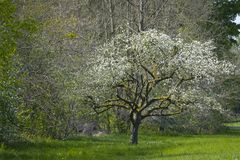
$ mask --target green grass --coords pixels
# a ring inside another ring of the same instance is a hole
[[[140,143],[136,146],[130,145],[128,142],[129,137],[125,135],[110,135],[102,137],[83,137],[62,141],[47,139],[35,139],[28,143],[18,143],[8,147],[2,146],[0,149],[0,159],[3,160],[76,160],[189,160],[187,159],[200,160],[240,160],[240,135],[235,134],[227,135],[221,134],[223,135],[208,135],[186,136],[169,136],[147,135],[140,135]]]

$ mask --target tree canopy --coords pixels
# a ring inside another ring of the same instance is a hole
[[[90,69],[86,71],[87,75],[86,82],[86,90],[89,100],[96,112],[100,113],[115,107],[125,109],[129,111],[129,117],[133,126],[132,137],[132,144],[137,143],[137,133],[138,126],[145,117],[158,116],[168,116],[180,113],[185,109],[189,107],[198,107],[204,110],[212,108],[217,109],[221,109],[219,105],[214,98],[211,91],[211,84],[213,84],[216,77],[221,75],[233,73],[235,67],[231,63],[224,61],[219,61],[212,51],[215,47],[209,42],[202,43],[197,41],[187,42],[180,37],[171,38],[167,35],[155,30],[150,30],[134,34],[130,37],[124,32],[116,37],[110,42],[98,48],[94,57],[89,63]]]

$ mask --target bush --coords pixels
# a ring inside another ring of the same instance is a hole
[[[206,111],[200,111],[188,110],[190,111],[185,111],[183,114],[172,117],[163,117],[153,118],[150,120],[152,124],[158,124],[158,129],[160,133],[167,134],[212,134],[221,131],[224,127],[223,125],[224,115],[217,111],[212,110]]]

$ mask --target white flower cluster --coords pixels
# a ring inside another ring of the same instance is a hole
[[[114,39],[110,42],[103,45],[97,50],[97,54],[94,58],[94,64],[91,71],[92,73],[99,81],[107,79],[112,80],[117,80],[117,77],[122,77],[130,69],[136,68],[140,63],[145,66],[150,66],[157,63],[159,72],[166,74],[173,69],[179,68],[179,74],[182,69],[185,73],[193,75],[196,79],[205,77],[212,81],[216,75],[223,74],[229,74],[234,68],[233,64],[223,61],[219,61],[214,55],[212,42],[201,43],[197,41],[194,41],[190,43],[185,42],[180,38],[172,38],[165,34],[159,32],[155,30],[150,30],[136,34],[135,34],[130,37],[128,37],[124,34],[119,35]]]
[[[133,72],[141,74],[143,71],[140,66],[144,66],[149,69],[152,69],[154,65],[157,72],[157,76],[161,78],[174,72],[176,72],[172,78],[167,80],[162,84],[161,89],[168,93],[172,92],[173,94],[177,89],[177,93],[186,99],[196,96],[195,88],[199,89],[200,85],[208,85],[214,82],[216,76],[224,74],[229,74],[233,71],[235,66],[228,62],[224,61],[219,61],[213,52],[214,48],[211,41],[203,43],[196,41],[190,42],[186,42],[182,39],[180,37],[174,38],[155,30],[150,30],[133,35],[129,37],[124,33],[117,36],[110,42],[105,44],[97,49],[95,56],[91,60],[89,64],[91,69],[88,72],[89,77],[91,77],[88,81],[89,84],[95,84],[95,86],[103,86],[100,92],[102,92],[105,87],[114,85],[128,74]],[[179,80],[192,77],[191,83],[187,83],[181,87],[177,86]],[[96,87],[92,89],[96,92]]]
[[[214,47],[211,41],[203,43],[201,43],[197,41],[194,41],[190,43],[178,43],[178,45],[180,49],[178,54],[171,60],[174,65],[179,67],[185,70],[185,72],[191,73],[195,78],[195,80],[204,80],[202,79],[208,80],[209,83],[214,82],[214,79],[217,75],[228,74],[234,70],[235,66],[225,61],[219,61],[216,56],[215,56],[213,51]]]

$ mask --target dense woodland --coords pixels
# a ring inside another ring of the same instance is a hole
[[[91,135],[105,133],[131,134],[131,143],[138,143],[137,137],[139,127],[142,132],[153,132],[157,134],[209,134],[218,132],[224,129],[222,123],[240,121],[240,42],[239,33],[240,25],[233,22],[240,11],[240,0],[234,0],[74,0],[0,0],[0,141],[7,144],[28,137],[49,137],[57,139],[62,139],[81,134]]]

